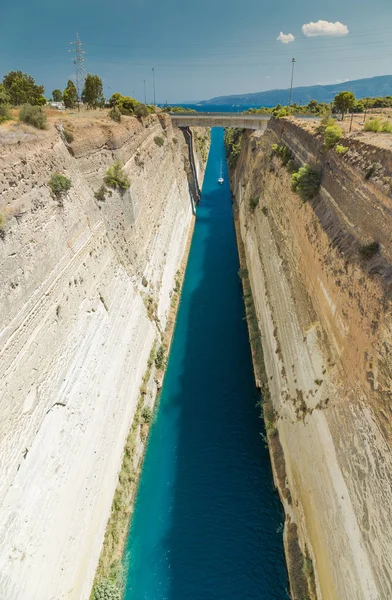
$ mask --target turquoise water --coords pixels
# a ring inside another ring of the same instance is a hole
[[[127,569],[126,600],[284,600],[287,582],[282,539],[282,512],[273,484],[268,454],[261,435],[263,429],[253,376],[243,300],[227,170],[224,160],[224,186],[218,184],[220,161],[224,158],[223,129],[212,129],[212,143],[186,274],[173,342],[158,410],[151,430],[125,555]]]

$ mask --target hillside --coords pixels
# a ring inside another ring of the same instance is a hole
[[[338,92],[345,90],[352,90],[358,99],[366,97],[374,97],[388,95],[392,95],[392,75],[386,75],[363,79],[328,85],[320,85],[297,87],[293,89],[293,102],[300,104],[307,104],[310,100],[314,99],[320,102],[330,102]],[[267,91],[245,94],[214,97],[212,99],[200,102],[201,105],[206,104],[213,104],[260,105],[268,107],[276,106],[278,104],[287,104],[289,99],[289,89],[277,89]]]

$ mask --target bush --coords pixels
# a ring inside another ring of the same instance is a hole
[[[70,144],[74,141],[74,137],[73,137],[72,133],[65,129],[63,129],[63,134],[66,141]]]
[[[378,253],[380,249],[380,245],[379,242],[374,241],[370,243],[362,246],[361,246],[359,251],[360,255],[364,260],[368,260],[370,259]]]
[[[380,132],[382,129],[382,125],[380,119],[376,118],[375,118],[366,122],[364,126],[364,131],[373,132]]]
[[[165,351],[163,346],[161,345],[158,350],[157,353],[155,360],[155,364],[158,369],[163,369],[165,365]]]
[[[65,176],[61,174],[56,173],[51,176],[48,184],[51,189],[52,195],[58,199],[61,199],[62,195],[64,194],[71,188],[72,184],[71,180]]]
[[[5,238],[5,234],[6,218],[4,214],[0,212],[0,239],[4,239]]]
[[[281,159],[283,165],[287,165],[293,158],[293,157],[292,153],[288,147],[283,145],[281,147],[277,144],[273,144],[272,147],[272,152]]]
[[[162,147],[164,143],[164,139],[163,138],[159,136],[155,136],[154,139],[155,144],[159,147]]]
[[[153,413],[152,409],[148,406],[145,406],[142,411],[142,418],[144,422],[148,424],[151,423],[153,417]]]
[[[329,127],[333,126],[336,124],[335,120],[331,117],[330,113],[326,113],[321,120],[320,124],[317,128],[317,132],[320,133],[324,134],[326,128]]]
[[[339,144],[337,145],[336,145],[335,149],[338,155],[343,155],[347,152],[349,148]]]
[[[115,106],[109,111],[109,115],[111,119],[117,122],[121,122],[121,112],[117,106]]]
[[[326,127],[324,134],[324,144],[327,149],[331,149],[338,143],[342,136],[343,132],[338,125],[334,124]]]
[[[94,193],[94,196],[98,201],[103,202],[105,201],[106,197],[107,189],[104,183],[100,186],[99,190]]]
[[[321,182],[321,175],[319,171],[305,163],[305,165],[292,174],[292,189],[294,192],[299,194],[303,201],[310,200],[316,196],[319,191]]]
[[[124,173],[123,168],[120,162],[116,161],[113,165],[110,166],[108,170],[104,179],[106,184],[113,188],[117,188],[121,190],[127,190],[130,186],[130,181],[126,174]]]
[[[388,120],[384,122],[382,126],[382,132],[387,133],[392,133],[392,123]]]
[[[137,118],[141,118],[146,117],[149,115],[149,111],[147,106],[145,104],[141,103],[137,103],[134,109],[134,113]]]
[[[47,117],[41,106],[33,106],[29,104],[24,104],[21,108],[19,114],[19,120],[25,123],[33,126],[39,129],[46,129],[47,125]]]
[[[103,579],[97,583],[94,587],[93,592],[93,600],[121,600],[121,593],[119,589],[116,584],[111,581],[107,579]]]
[[[253,197],[252,196],[249,200],[249,206],[251,211],[254,212],[259,203],[259,198]]]
[[[369,180],[370,179],[379,171],[381,167],[380,163],[376,162],[375,162],[368,168],[365,174],[365,180]]]
[[[10,108],[8,104],[4,103],[5,104],[0,103],[0,123],[11,119]]]

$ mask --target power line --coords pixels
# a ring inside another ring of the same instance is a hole
[[[74,53],[73,61],[75,66],[76,74],[76,87],[78,103],[78,110],[80,110],[81,95],[83,90],[86,76],[84,65],[84,56],[86,53],[84,49],[83,50],[83,45],[77,33],[76,36],[76,40],[69,43],[74,46],[70,51],[70,52]]]

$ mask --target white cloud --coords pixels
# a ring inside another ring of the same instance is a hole
[[[339,21],[334,23],[320,20],[316,22],[311,22],[302,26],[302,31],[304,35],[308,37],[329,36],[346,36],[349,32],[348,27],[340,22]]]
[[[291,33],[285,34],[282,32],[280,32],[279,36],[275,39],[285,44],[287,44],[295,41],[295,36],[292,34]]]

